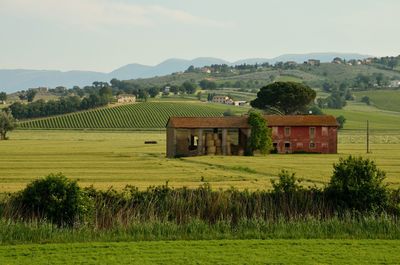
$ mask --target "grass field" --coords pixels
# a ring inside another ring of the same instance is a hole
[[[380,131],[389,131],[393,130],[398,132],[400,129],[400,112],[395,112],[382,110],[377,108],[373,106],[367,106],[366,104],[357,102],[348,102],[348,105],[343,108],[345,109],[322,109],[327,114],[333,115],[336,117],[342,114],[346,119],[344,129],[349,130],[366,130],[366,125],[367,119],[370,123],[370,129]]]
[[[18,245],[0,246],[0,258],[1,264],[98,264],[226,264],[348,264],[398,264],[399,260],[400,242],[395,240],[277,240],[212,240],[208,241],[167,241],[145,242],[87,243]]]
[[[347,131],[339,134],[339,154],[330,155],[308,154],[259,156],[251,157],[219,156],[211,157],[207,156],[176,159],[165,159],[165,132],[130,132],[68,131],[39,131],[18,130],[10,133],[10,140],[0,142],[0,192],[16,191],[24,188],[27,183],[36,178],[44,176],[50,173],[62,172],[68,177],[79,180],[80,184],[88,186],[92,184],[96,187],[105,189],[111,186],[121,188],[128,184],[144,188],[153,185],[161,185],[168,181],[172,187],[197,187],[205,182],[209,182],[213,188],[227,188],[234,186],[238,188],[263,189],[270,187],[270,180],[276,177],[281,169],[297,172],[297,176],[308,180],[307,184],[315,184],[320,185],[328,182],[332,172],[332,165],[340,157],[351,154],[360,155],[374,159],[380,167],[388,173],[387,181],[394,187],[400,186],[400,134],[396,132],[373,133],[371,137],[371,154],[365,154],[365,135],[355,131]],[[145,145],[144,140],[157,140],[157,145]]]
[[[300,82],[301,84],[302,80],[302,79],[298,77],[286,75],[280,75],[275,78],[274,82]]]
[[[357,101],[361,101],[362,97],[367,96],[369,97],[372,105],[380,109],[384,110],[395,111],[400,112],[400,90],[375,90],[373,91],[368,91],[356,92],[353,94],[357,97],[356,98]]]
[[[110,187],[121,188],[128,184],[144,188],[153,185],[160,185],[166,182],[175,187],[197,187],[207,181],[215,188],[228,188],[232,186],[243,189],[248,188],[252,190],[269,188],[271,179],[275,178],[282,168],[297,173],[297,176],[306,179],[305,185],[322,185],[328,182],[332,172],[332,166],[341,156],[354,155],[361,155],[374,159],[381,168],[387,172],[387,181],[394,187],[400,187],[400,114],[381,110],[361,103],[350,102],[343,110],[325,110],[330,114],[337,116],[343,114],[347,120],[345,128],[339,135],[339,154],[333,155],[298,154],[294,155],[276,155],[249,157],[225,157],[221,156],[172,159],[165,159],[165,131],[161,128],[157,131],[148,132],[118,131],[66,131],[41,131],[17,130],[10,134],[11,140],[0,142],[0,192],[20,190],[33,179],[52,173],[61,172],[74,179],[78,179],[82,185],[92,185],[104,189]],[[366,120],[370,120],[372,154],[366,154]],[[222,111],[226,106],[222,104],[213,104],[213,111]],[[157,140],[157,145],[145,145],[144,140]],[[116,123],[118,118],[109,115],[108,121]],[[182,106],[178,103],[146,103],[151,104],[179,104],[174,106]],[[184,107],[190,103],[182,103]]]

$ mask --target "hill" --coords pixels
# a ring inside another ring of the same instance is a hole
[[[395,111],[400,112],[400,90],[378,90],[372,91],[368,90],[370,91],[363,91],[355,92],[354,94],[356,98],[356,100],[360,102],[361,100],[364,96],[368,96],[370,98],[371,104],[372,105],[380,109],[384,110]]]
[[[46,118],[23,121],[19,124],[20,128],[39,129],[145,129],[164,128],[170,116],[200,116],[205,117],[222,116],[224,111],[232,107],[220,104],[202,103],[166,102],[148,102],[146,103],[140,103],[102,108]],[[248,109],[235,107],[235,111],[246,112]]]
[[[369,57],[366,55],[338,53],[313,53],[309,54],[296,54],[282,55],[271,59],[263,58],[254,58],[239,60],[234,62],[230,62],[218,58],[202,57],[191,60],[179,59],[169,59],[159,64],[152,66],[137,64],[130,64],[123,66],[108,73],[89,71],[71,71],[43,70],[9,69],[0,70],[0,90],[9,93],[35,87],[47,87],[66,86],[66,87],[91,85],[95,81],[110,81],[113,77],[122,80],[141,78],[147,78],[157,76],[165,75],[186,70],[191,65],[197,67],[201,67],[214,64],[222,64],[233,65],[262,63],[266,62],[273,63],[280,61],[294,61],[300,63],[310,58],[322,60],[320,62],[329,62],[335,57],[358,59]]]

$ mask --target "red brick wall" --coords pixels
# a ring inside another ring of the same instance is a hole
[[[277,144],[278,153],[308,152],[323,153],[337,153],[337,128],[333,127],[315,126],[315,132],[313,138],[310,134],[310,127],[306,126],[286,127],[290,129],[290,135],[285,135],[285,126],[280,126],[278,127],[272,127],[272,133],[273,143]]]

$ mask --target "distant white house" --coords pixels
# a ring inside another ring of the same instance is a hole
[[[226,103],[227,101],[231,99],[227,96],[215,96],[212,98],[212,102],[217,103],[227,104]]]
[[[319,66],[320,64],[320,60],[312,59],[310,59],[306,61],[305,64],[315,66]]]
[[[400,87],[400,80],[394,80],[390,81],[389,87],[395,88]]]
[[[207,67],[203,67],[202,69],[201,67],[201,72],[204,73],[210,74],[211,73],[211,69]]]
[[[136,97],[135,95],[127,94],[122,94],[117,96],[117,102],[120,103],[132,103],[136,102]]]
[[[245,105],[248,102],[244,101],[235,101],[229,97],[227,96],[214,96],[212,100],[212,102],[217,103],[226,104],[228,105],[241,106]]]

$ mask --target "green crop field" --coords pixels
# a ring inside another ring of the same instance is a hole
[[[204,103],[155,102],[141,103],[123,105],[107,108],[102,108],[52,117],[32,120],[27,121],[23,121],[19,124],[21,128],[47,129],[123,129],[164,128],[170,116],[201,116],[206,117],[217,116],[221,116],[226,109],[231,109],[235,112],[246,112],[247,109],[220,104]]]
[[[0,263],[6,265],[17,264],[130,264],[398,264],[399,260],[400,242],[396,240],[212,240],[208,241],[165,241],[143,242],[95,243],[44,244],[0,246]]]
[[[357,101],[361,101],[362,97],[367,96],[370,98],[371,104],[372,105],[380,109],[400,112],[400,90],[375,90],[373,91],[366,91],[356,92],[353,94],[357,97],[356,98]]]

